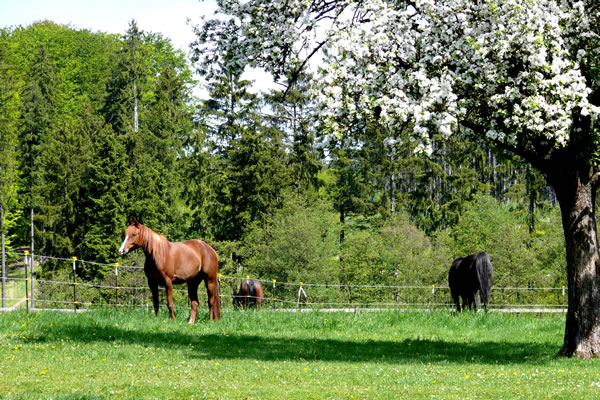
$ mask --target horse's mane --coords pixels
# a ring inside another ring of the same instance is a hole
[[[248,293],[250,297],[256,299],[256,294],[257,290],[256,283],[253,279],[249,279],[245,281],[245,282],[248,288]]]
[[[142,247],[146,253],[151,255],[155,260],[163,260],[166,255],[168,244],[169,243],[165,236],[155,232],[151,229],[141,224],[138,226],[142,240]]]

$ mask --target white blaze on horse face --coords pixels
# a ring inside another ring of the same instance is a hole
[[[126,236],[121,246],[118,251],[119,253],[119,254],[123,255],[126,254],[125,247],[126,244],[129,238],[130,237]]]

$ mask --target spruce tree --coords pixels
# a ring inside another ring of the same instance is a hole
[[[57,80],[54,62],[47,50],[45,44],[41,43],[36,48],[28,81],[24,89],[21,128],[19,140],[20,144],[20,161],[23,183],[22,187],[25,206],[29,211],[30,236],[32,252],[39,246],[43,249],[44,243],[36,247],[35,238],[35,230],[44,231],[44,226],[35,226],[36,221],[35,213],[44,203],[45,199],[41,190],[43,182],[43,173],[42,154],[46,151],[47,139],[54,128],[55,113],[58,105],[58,97],[56,92]]]
[[[104,263],[115,262],[118,256],[116,251],[122,238],[122,234],[126,221],[126,217],[124,212],[126,204],[126,191],[129,181],[129,176],[125,173],[127,169],[127,157],[123,143],[117,138],[109,125],[105,125],[91,118],[87,124],[94,124],[93,151],[86,173],[85,180],[82,186],[82,210],[79,216],[77,235],[79,239],[76,250],[82,259],[93,260]],[[87,270],[85,276],[90,278],[98,272],[97,270]]]
[[[8,238],[8,221],[11,215],[15,215],[18,204],[18,199],[16,195],[17,183],[17,130],[18,110],[16,80],[13,74],[13,67],[8,64],[3,41],[0,41],[0,76],[4,77],[0,81],[0,249],[1,255],[2,295],[2,307],[6,308],[6,288],[7,272],[5,255],[6,247],[9,243]]]
[[[269,94],[265,96],[265,101],[273,113],[267,120],[277,129],[285,133],[286,137],[285,142],[287,150],[287,164],[292,182],[299,194],[314,191],[319,187],[318,174],[322,167],[315,145],[315,130],[313,126],[315,110],[310,97],[310,87],[308,77],[304,75],[300,75],[291,86],[284,90],[274,90]]]
[[[282,140],[282,133],[276,129],[269,129],[260,113],[260,104],[257,96],[249,92],[250,82],[240,79],[240,75],[236,73],[224,74],[210,82],[209,87],[211,98],[203,104],[201,117],[206,121],[208,128],[208,136],[212,144],[214,156],[214,172],[212,176],[212,185],[215,195],[215,203],[212,207],[210,219],[214,227],[215,238],[219,240],[239,240],[247,230],[251,222],[259,218],[270,208],[278,206],[280,190],[288,184],[287,168],[283,162],[285,156]]]

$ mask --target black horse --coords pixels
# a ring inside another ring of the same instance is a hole
[[[493,267],[488,255],[485,251],[465,257],[460,257],[454,260],[450,268],[448,278],[449,285],[452,297],[456,306],[456,311],[461,311],[461,307],[459,298],[462,298],[462,310],[466,307],[476,310],[477,306],[476,293],[479,291],[481,302],[487,310],[493,278]]]

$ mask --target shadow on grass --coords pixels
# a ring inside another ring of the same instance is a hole
[[[557,350],[552,344],[528,341],[497,342],[493,341],[459,342],[450,340],[407,339],[396,341],[365,340],[355,341],[316,337],[311,339],[288,337],[275,337],[245,334],[190,334],[178,331],[172,332],[157,332],[144,328],[131,330],[110,326],[98,326],[91,329],[88,325],[64,324],[59,327],[54,327],[50,335],[28,339],[34,342],[52,341],[56,338],[68,338],[74,342],[89,343],[111,342],[167,349],[184,353],[184,357],[204,359],[247,359],[263,361],[320,361],[406,363],[437,363],[442,362],[457,363],[512,364],[524,364],[545,362],[555,359]]]

